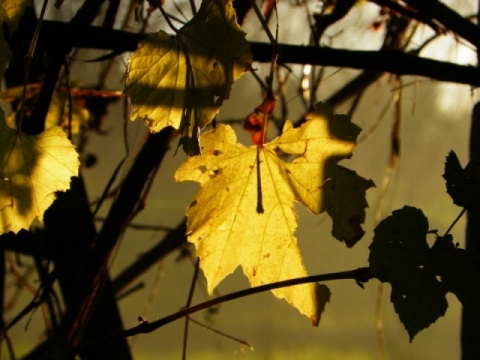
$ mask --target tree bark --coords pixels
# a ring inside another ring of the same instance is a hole
[[[476,360],[480,359],[480,320],[464,310],[462,312],[461,339],[461,344],[462,360]],[[480,256],[480,215],[470,211],[467,214],[466,243],[466,250],[474,253]],[[477,102],[473,109],[471,121],[470,140],[470,161],[480,161],[480,102]]]

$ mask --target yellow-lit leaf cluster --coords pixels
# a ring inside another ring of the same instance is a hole
[[[3,112],[0,108],[0,234],[11,232],[16,233],[22,229],[29,229],[33,221],[37,218],[42,224],[44,213],[55,199],[55,192],[69,190],[71,177],[78,175],[79,162],[76,150],[62,129],[57,126],[48,127],[45,131],[38,135],[29,135],[8,126]],[[11,58],[11,52],[4,35],[5,28],[11,35],[17,28],[21,17],[26,7],[32,5],[32,0],[0,0],[0,83]],[[9,94],[7,90],[5,97]]]
[[[295,202],[301,202],[314,214],[324,211],[335,214],[346,211],[343,217],[333,216],[334,229],[339,226],[344,240],[354,242],[349,236],[358,237],[358,229],[365,216],[365,191],[373,184],[336,164],[341,160],[350,157],[360,129],[345,116],[334,116],[325,105],[318,105],[316,111],[305,124],[296,129],[288,121],[281,135],[263,147],[246,147],[238,143],[233,128],[221,125],[201,136],[202,155],[189,158],[176,172],[177,181],[197,181],[201,187],[187,211],[188,221],[188,239],[195,244],[201,267],[207,279],[209,293],[229,274],[241,265],[252,286],[304,276],[307,274],[297,243],[295,233],[297,226],[297,215],[294,208]],[[315,284],[306,284],[272,291],[279,298],[283,298],[317,324],[327,296],[317,297],[318,289]],[[343,200],[350,197],[353,203],[346,205]],[[282,160],[287,155],[295,158],[291,161]],[[341,200],[337,200],[333,194],[340,194]]]
[[[12,231],[16,233],[22,229],[28,229],[36,218],[42,223],[45,210],[51,205],[55,198],[55,192],[68,190],[70,184],[70,178],[78,174],[79,161],[77,152],[60,127],[52,126],[39,135],[28,135],[8,127],[5,121],[3,113],[0,109],[0,234]]]
[[[198,13],[177,32],[174,39],[162,31],[150,35],[139,44],[139,48],[130,58],[125,93],[130,95],[132,104],[131,120],[139,118],[144,120],[151,132],[158,132],[169,125],[181,131],[181,142],[187,154],[198,154],[200,150],[198,142],[199,130],[213,120],[224,100],[229,98],[231,86],[251,65],[252,57],[244,33],[238,24],[231,0],[204,0]]]

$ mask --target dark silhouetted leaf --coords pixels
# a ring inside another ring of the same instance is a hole
[[[463,169],[455,152],[451,151],[446,158],[445,171],[443,176],[446,181],[447,192],[452,198],[454,203],[459,206],[475,211],[480,210],[480,165],[476,162],[471,162]]]
[[[421,210],[407,206],[402,209],[395,211],[378,225],[370,249],[369,263],[373,275],[384,282],[389,282],[392,286],[391,300],[401,320],[408,332],[411,340],[420,331],[428,327],[444,314],[448,306],[446,299],[447,292],[453,292],[468,311],[480,318],[480,269],[478,260],[464,250],[456,247],[453,243],[451,235],[443,237],[438,236],[433,246],[429,248],[426,239],[428,231],[428,221]],[[449,171],[456,167],[455,160],[451,160]]]
[[[429,256],[429,249],[426,239],[428,231],[428,221],[421,210],[407,206],[400,210],[396,210],[376,227],[374,239],[370,247],[369,263],[372,274],[383,282],[389,282],[392,286],[391,300],[401,320],[408,332],[411,341],[416,334],[436,321],[439,317],[443,316],[448,306],[445,296],[447,292],[428,266]]]

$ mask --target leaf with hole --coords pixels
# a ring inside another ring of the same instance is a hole
[[[447,291],[455,294],[465,308],[480,319],[480,272],[479,259],[454,245],[450,234],[443,237],[438,236],[433,246],[429,247],[426,240],[428,232],[428,221],[421,210],[406,206],[395,211],[376,227],[374,239],[370,247],[369,263],[373,275],[382,281],[390,283],[392,287],[391,300],[400,319],[409,334],[411,341],[417,333],[431,325],[440,317],[444,315],[448,305],[446,298]]]
[[[411,341],[417,333],[434,323],[439,317],[444,315],[448,305],[446,298],[446,290],[444,286],[437,278],[435,273],[429,263],[429,247],[426,241],[428,230],[428,221],[420,209],[406,206],[400,210],[396,210],[376,227],[373,241],[370,247],[369,263],[373,275],[383,282],[388,282],[392,285],[391,300],[400,319],[409,334]]]

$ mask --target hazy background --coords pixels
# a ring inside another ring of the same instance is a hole
[[[308,320],[284,302],[274,298],[270,292],[220,305],[216,314],[199,313],[192,317],[253,345],[253,351],[233,341],[190,323],[188,357],[192,359],[306,359],[311,358],[334,359],[377,359],[377,339],[375,329],[375,304],[378,287],[378,281],[369,281],[362,290],[352,279],[327,283],[333,294],[318,328],[313,328]],[[400,163],[384,205],[384,216],[404,205],[420,207],[428,217],[431,229],[445,230],[460,211],[447,195],[442,177],[445,157],[453,148],[464,165],[467,160],[470,110],[479,96],[468,87],[441,83],[420,78],[405,77],[402,100],[401,151]],[[377,201],[390,150],[390,133],[393,116],[391,106],[373,134],[355,148],[353,158],[340,164],[374,181],[377,187],[366,192],[369,203],[364,238],[351,250],[330,236],[331,223],[327,215],[313,216],[302,206],[297,206],[299,217],[298,239],[309,275],[349,270],[368,265],[368,247],[373,236],[373,209]],[[147,273],[141,280],[145,287],[119,302],[126,328],[138,325],[138,315],[152,321],[179,310],[186,302],[194,267],[190,258],[178,259],[179,253],[175,253]],[[459,303],[453,295],[448,296],[449,308],[446,315],[430,328],[420,333],[411,344],[389,301],[390,289],[388,284],[383,291],[382,314],[387,359],[459,359]],[[179,151],[175,157],[171,150],[163,162],[143,212],[135,219],[136,223],[175,227],[181,220],[198,187],[194,184],[176,184],[173,179],[174,170],[187,158]],[[106,135],[91,134],[87,149],[98,156],[98,165],[83,172],[91,199],[100,196],[112,172],[124,155],[122,127],[124,122],[122,106],[119,102],[109,108],[109,116],[103,125]],[[375,5],[365,4],[356,8],[347,18],[327,31],[333,37],[331,45],[338,48],[377,49],[381,41],[381,32],[368,29],[378,11]],[[136,359],[181,358],[184,320],[180,320],[153,333],[131,339]],[[383,109],[392,100],[393,77],[385,74],[365,95],[352,120],[364,129],[370,129],[378,120]],[[262,101],[262,94],[252,76],[247,74],[234,85],[230,100],[224,104],[218,119],[242,119]],[[112,277],[162,238],[162,232],[127,230],[110,269]],[[279,6],[280,42],[306,44],[308,37],[304,10],[293,7],[293,2],[280,1]],[[422,55],[474,65],[474,53],[465,46],[456,45],[451,39],[445,38],[433,43]],[[325,98],[359,72],[343,68],[322,83],[319,99]],[[96,73],[105,65],[76,62],[72,68],[71,80],[83,80],[84,84],[95,85]],[[250,286],[238,268],[235,273],[220,284],[217,292],[224,294]],[[142,123],[128,123],[128,134],[132,160],[146,133]],[[109,89],[123,90],[126,56],[117,60],[117,69],[109,76]],[[252,14],[245,27],[250,40],[264,39],[260,26]],[[50,13],[50,17],[69,18],[77,8],[75,0],[64,3],[59,13]],[[293,83],[289,90],[292,101],[291,118],[295,120],[300,110]],[[464,243],[464,220],[457,224],[452,233],[456,242]],[[469,1],[446,1],[462,8],[462,15],[474,11]],[[201,280],[192,303],[197,303],[207,299]],[[81,60],[98,57],[99,51],[81,51],[75,56]],[[157,31],[162,24],[159,13],[154,12],[150,31]],[[239,127],[237,133],[244,143],[249,144],[249,135]],[[333,74],[337,69],[327,67],[326,74]],[[299,77],[301,69],[294,65],[293,70]],[[312,11],[318,4],[312,0],[309,4]],[[23,336],[23,329],[15,329],[17,336]],[[101,213],[106,214],[108,203],[102,207]],[[340,113],[348,110],[346,106],[335,111]],[[167,1],[167,9],[174,9]],[[254,64],[263,72],[262,65]]]

